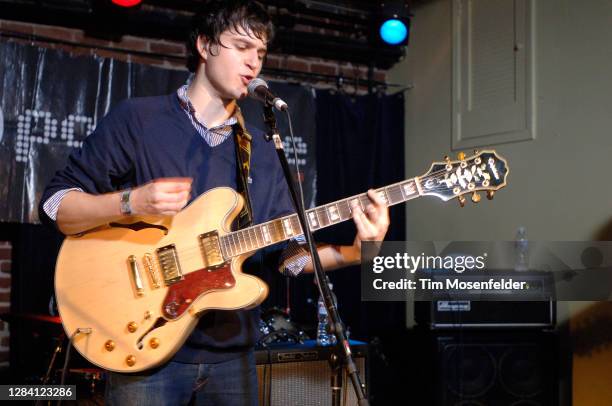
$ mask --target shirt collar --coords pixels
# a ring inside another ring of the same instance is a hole
[[[188,97],[187,92],[188,87],[188,83],[186,83],[177,90],[177,95],[182,109],[189,114],[201,125],[205,128],[212,130],[229,126],[239,123],[244,130],[244,123],[241,112],[239,107],[237,105],[232,115],[226,120],[222,123],[210,128],[207,127],[206,124],[199,120],[197,116],[196,111]]]

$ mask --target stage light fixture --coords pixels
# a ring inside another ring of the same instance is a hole
[[[405,41],[408,35],[408,28],[405,23],[398,19],[393,18],[387,20],[382,23],[379,32],[382,39],[387,43],[391,45],[396,45],[400,44]]]
[[[141,3],[143,1],[141,0],[111,0],[112,2],[113,3],[119,6],[124,7],[132,7],[137,5]]]
[[[410,15],[408,2],[405,0],[388,0],[381,4],[377,30],[380,41],[387,45],[396,46],[402,46],[407,44],[409,37]]]

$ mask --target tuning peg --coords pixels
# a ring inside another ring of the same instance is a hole
[[[450,159],[448,155],[445,155],[444,157],[444,161],[448,163],[450,162]]]
[[[493,190],[488,190],[487,192],[487,196],[488,200],[492,200],[495,194],[495,191]]]
[[[459,196],[458,199],[460,206],[460,207],[464,207],[465,205],[466,200],[464,196]]]
[[[465,153],[463,152],[459,152],[458,155],[458,159],[462,161],[465,159]]]
[[[474,149],[474,155],[478,155],[478,154],[480,151],[476,149]]]
[[[471,199],[473,203],[477,203],[481,200],[481,196],[476,192],[475,191],[472,195]]]

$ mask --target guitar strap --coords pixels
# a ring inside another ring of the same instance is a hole
[[[244,205],[236,220],[238,230],[253,225],[253,219],[252,208],[248,186],[249,173],[250,167],[251,145],[252,137],[246,129],[240,108],[236,106],[236,111],[235,116],[237,119],[237,123],[233,125],[233,131],[235,139],[235,145],[237,169],[237,190],[242,196],[244,200]]]

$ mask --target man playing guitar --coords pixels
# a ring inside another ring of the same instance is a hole
[[[261,131],[244,122],[236,101],[246,96],[248,83],[260,73],[273,30],[270,18],[262,6],[249,0],[208,1],[196,16],[188,45],[191,55],[187,66],[193,73],[188,83],[171,95],[129,99],[118,104],[98,124],[94,132],[87,137],[82,147],[71,154],[67,166],[56,174],[43,193],[40,206],[41,220],[56,225],[63,234],[73,235],[121,220],[129,216],[174,216],[195,198],[212,189],[225,186],[239,191],[247,202],[244,214],[257,224],[294,212],[283,175],[272,144],[265,142]],[[106,396],[109,404],[152,405],[186,404],[253,405],[257,403],[257,381],[253,349],[258,337],[259,307],[248,310],[217,310],[205,312],[187,340],[170,361],[155,369],[131,374],[108,373]],[[384,240],[389,223],[388,211],[382,199],[371,190],[368,194],[372,203],[363,210],[358,206],[351,207],[358,232],[352,246],[320,246],[318,250],[325,270],[359,263],[361,240]],[[244,268],[255,274],[263,267],[279,267],[282,272],[294,274],[312,271],[312,266],[298,238],[287,243],[265,248],[245,262]]]

